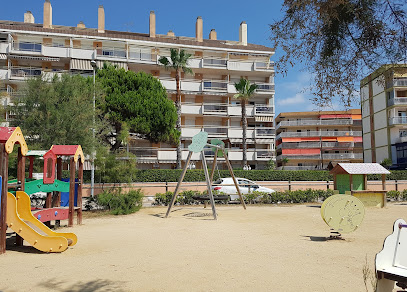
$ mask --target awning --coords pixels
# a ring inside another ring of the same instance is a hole
[[[20,59],[33,60],[42,61],[55,62],[59,62],[60,60],[60,58],[54,57],[50,57],[34,56],[16,55],[10,55],[10,59]]]
[[[363,142],[363,138],[361,137],[353,137],[355,143],[356,142]]]
[[[319,155],[321,152],[322,151],[318,148],[313,148],[309,149],[283,149],[282,152],[283,155]]]
[[[7,59],[7,55],[5,54],[0,54],[0,60],[6,60]]]
[[[340,142],[352,142],[354,141],[354,137],[337,137],[337,141]]]
[[[353,120],[361,120],[362,119],[362,115],[360,114],[361,115],[355,114],[353,114],[352,117]]]
[[[97,63],[97,67],[99,68],[103,68],[104,63],[108,63],[118,68],[119,69],[124,68],[122,69],[128,70],[128,66],[127,63],[114,61],[98,61],[100,60],[96,61]]]
[[[271,116],[255,116],[255,121],[258,122],[273,122],[274,118]]]
[[[298,142],[305,141],[300,138],[282,138],[282,142]]]
[[[337,137],[322,137],[321,140],[324,141],[335,141],[336,142],[337,141]]]
[[[90,60],[78,59],[71,59],[70,65],[70,69],[73,70],[81,70],[92,71],[93,69],[93,67],[91,65],[91,64]]]

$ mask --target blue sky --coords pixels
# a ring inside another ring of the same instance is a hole
[[[60,25],[75,26],[82,20],[87,27],[97,27],[97,10],[100,3],[105,7],[106,29],[115,30],[148,33],[149,19],[149,11],[154,10],[156,14],[157,34],[166,34],[170,29],[178,36],[195,36],[195,21],[198,16],[203,17],[204,31],[204,38],[208,38],[210,30],[214,28],[217,32],[218,39],[239,40],[239,26],[242,21],[246,21],[248,28],[248,42],[272,47],[272,43],[268,39],[270,33],[268,25],[281,16],[281,10],[282,0],[255,1],[250,4],[245,1],[221,1],[207,0],[203,2],[194,2],[182,0],[175,1],[140,1],[118,0],[114,1],[102,0],[71,0],[67,1],[57,0],[51,0],[53,11],[53,24]],[[286,76],[276,74],[275,82],[276,88],[275,102],[276,108],[276,115],[281,112],[304,111],[318,109],[308,100],[311,96],[304,91],[311,83],[311,75],[299,66],[289,69]],[[6,1],[0,10],[0,20],[23,21],[23,15],[28,9],[32,12],[37,23],[42,23],[44,0],[21,0],[17,1]],[[343,108],[338,102],[334,102],[332,110],[342,110]],[[280,53],[277,47],[274,61]],[[358,103],[353,107],[359,107]]]

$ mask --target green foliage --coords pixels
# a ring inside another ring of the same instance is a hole
[[[274,21],[270,26],[272,47],[281,49],[280,59],[276,62],[278,71],[285,72],[296,63],[304,63],[306,71],[313,75],[311,91],[315,96],[314,102],[322,106],[329,105],[334,97],[340,97],[345,105],[349,106],[354,96],[355,89],[360,87],[359,81],[366,76],[366,73],[378,68],[383,64],[405,64],[407,60],[406,51],[407,47],[406,36],[407,23],[406,4],[405,0],[380,1],[374,0],[363,1],[353,0],[307,1],[300,1],[284,0],[281,19]]]
[[[155,205],[162,205],[167,206],[171,201],[173,194],[173,192],[168,191],[165,193],[157,193],[155,196],[154,206]]]
[[[97,153],[95,164],[96,168],[95,173],[95,180],[104,183],[114,183],[118,182],[125,183],[129,183],[134,181],[137,179],[136,158],[133,154],[125,152],[120,152],[116,154],[112,154],[105,148],[100,148]]]
[[[276,168],[276,164],[274,160],[270,159],[267,163],[267,169],[270,170],[275,170]]]
[[[133,213],[138,211],[142,206],[142,201],[144,196],[141,190],[132,190],[126,193],[122,193],[122,191],[119,187],[119,189],[111,190],[106,191],[98,195],[93,197],[94,202],[98,205],[110,211],[114,215],[124,215]]]
[[[51,80],[47,80],[46,76],[41,76],[28,80],[22,92],[13,99],[14,106],[12,110],[16,113],[16,118],[12,122],[12,126],[20,126],[27,141],[31,149],[48,149],[54,144],[81,145],[85,153],[90,153],[95,142],[92,135],[93,113],[93,99],[94,89],[92,80],[78,75],[62,75],[60,78],[56,76]],[[103,122],[97,121],[96,127],[98,130],[103,127]],[[99,100],[100,96],[100,92],[97,88],[96,98]]]
[[[385,158],[387,159],[383,159],[383,161],[379,164],[382,166],[388,169],[391,165],[392,167],[392,160],[389,158]]]
[[[393,200],[394,201],[398,201],[401,197],[401,193],[399,191],[393,190],[391,190],[387,192],[387,199]]]
[[[103,69],[97,71],[97,79],[102,85],[106,92],[105,103],[100,105],[105,116],[111,123],[119,137],[111,147],[116,150],[121,144],[124,139],[122,131],[128,132],[128,130],[140,134],[140,136],[153,142],[169,142],[173,143],[178,142],[180,133],[175,130],[175,123],[177,119],[176,109],[171,101],[167,97],[167,93],[161,82],[150,74],[143,72],[126,71],[123,69],[118,69],[111,65],[105,64]]]
[[[159,63],[163,65],[166,69],[172,69],[178,72],[181,70],[186,73],[191,74],[193,73],[191,69],[188,66],[188,62],[192,55],[188,53],[183,49],[179,50],[172,48],[170,50],[170,59],[164,56],[160,56]]]
[[[238,82],[234,84],[237,94],[234,95],[234,98],[242,100],[247,100],[251,98],[255,93],[255,92],[258,87],[259,86],[255,84],[250,82],[249,80],[242,77]]]

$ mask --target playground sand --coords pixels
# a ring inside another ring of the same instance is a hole
[[[381,250],[385,237],[391,233],[394,220],[405,217],[407,205],[390,203],[385,209],[368,208],[362,226],[356,232],[343,235],[344,240],[325,240],[329,233],[329,228],[320,217],[320,205],[267,206],[250,206],[244,211],[241,206],[218,206],[218,221],[211,220],[211,210],[200,207],[175,207],[169,219],[163,219],[166,209],[162,207],[143,209],[139,212],[128,216],[85,218],[82,226],[60,229],[75,232],[79,238],[77,245],[60,254],[46,254],[37,252],[31,247],[8,248],[7,253],[0,256],[0,291],[291,291],[365,291],[362,270],[367,259],[368,266],[374,271],[374,255]],[[367,287],[372,291],[370,282]]]

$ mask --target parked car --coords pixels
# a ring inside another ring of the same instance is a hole
[[[212,190],[223,193],[230,195],[231,200],[235,200],[239,199],[236,188],[233,181],[233,177],[229,177],[225,178],[221,178],[217,180],[213,183]],[[261,186],[260,185],[250,180],[243,178],[236,178],[238,183],[241,194],[246,194],[250,193],[254,191],[269,193],[276,192],[272,189]]]

